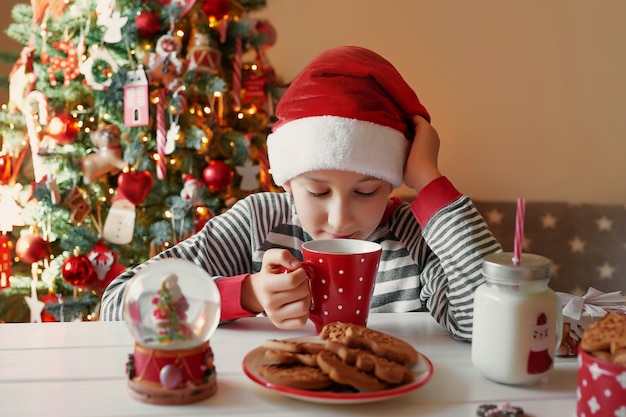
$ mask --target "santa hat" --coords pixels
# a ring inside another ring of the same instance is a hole
[[[413,116],[420,115],[430,122],[430,116],[415,93],[391,63],[377,54],[364,48],[352,46],[344,46],[331,49],[317,56],[293,81],[278,103],[276,110],[277,120],[267,142],[272,177],[277,185],[283,185],[292,178],[306,172],[329,169],[351,171],[386,180],[395,187],[402,185],[404,166],[414,131]]]

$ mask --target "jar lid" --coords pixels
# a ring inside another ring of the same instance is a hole
[[[523,253],[519,265],[514,265],[513,260],[513,253],[509,252],[502,252],[485,256],[483,263],[483,274],[487,280],[493,282],[508,283],[522,281],[528,281],[545,280],[550,278],[551,261],[547,258],[539,255]]]

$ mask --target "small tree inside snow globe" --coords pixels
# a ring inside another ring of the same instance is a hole
[[[127,363],[128,384],[130,395],[139,401],[156,404],[181,404],[199,401],[213,395],[217,388],[213,354],[209,340],[219,324],[220,316],[220,296],[217,286],[207,272],[192,262],[180,259],[161,259],[148,264],[135,275],[128,284],[124,297],[124,315],[126,323],[135,340],[135,348]]]

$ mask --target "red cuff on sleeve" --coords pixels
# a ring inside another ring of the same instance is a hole
[[[423,188],[411,204],[411,209],[419,224],[423,228],[434,214],[439,210],[459,198],[462,195],[444,175],[433,180]]]
[[[241,306],[241,295],[242,281],[250,274],[243,274],[237,276],[218,279],[216,283],[220,293],[221,299],[221,321],[230,321],[245,317],[251,317],[257,315],[245,309]]]

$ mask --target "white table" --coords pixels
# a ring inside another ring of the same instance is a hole
[[[311,335],[314,331],[312,324],[300,331],[279,331],[265,318],[250,318],[220,326],[211,339],[218,379],[217,395],[197,403],[178,406],[149,405],[133,400],[127,392],[126,359],[133,350],[133,340],[124,322],[86,322],[0,325],[0,415],[9,417],[34,416],[253,416],[291,417],[295,415],[314,416],[378,416],[393,413],[394,417],[427,415],[456,417],[475,416],[479,404],[508,402],[522,407],[533,417],[574,416],[577,367],[576,358],[557,358],[554,371],[540,384],[530,387],[514,387],[497,384],[482,377],[471,365],[469,344],[455,341],[425,313],[387,313],[371,315],[368,326],[402,338],[412,344],[434,363],[434,375],[428,384],[401,397],[374,403],[345,405],[312,403],[285,397],[258,385],[245,376],[241,363],[246,353],[258,346],[266,339]]]

